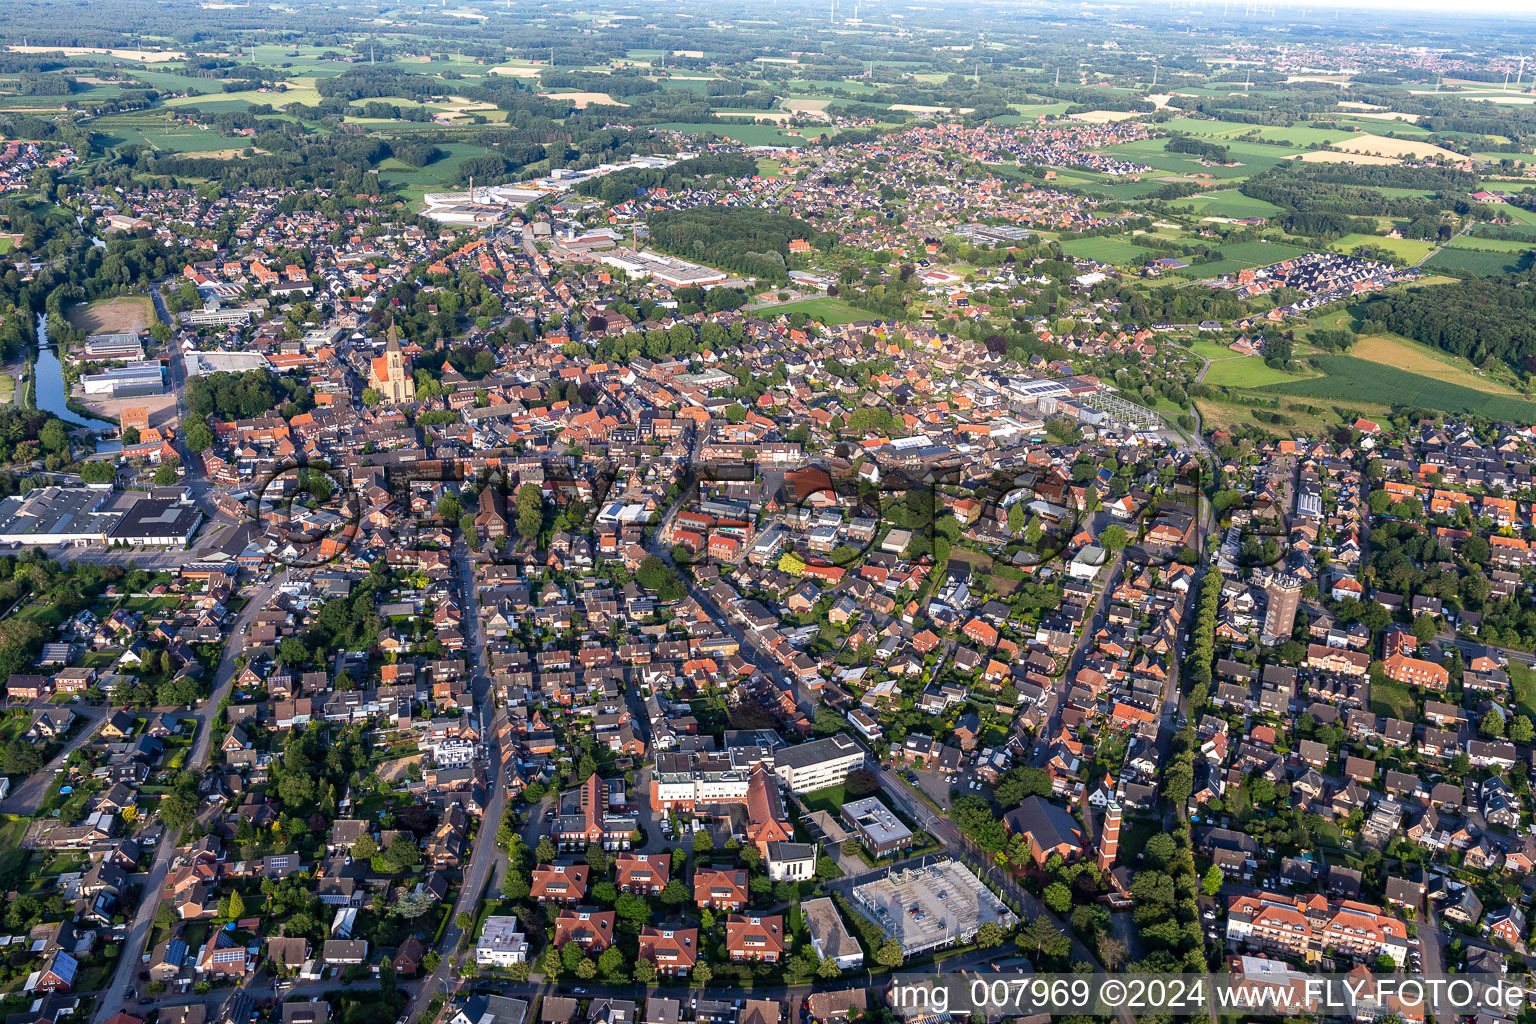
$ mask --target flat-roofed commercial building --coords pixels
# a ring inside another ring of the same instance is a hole
[[[876,797],[872,796],[843,805],[840,815],[858,835],[868,851],[877,858],[894,855],[911,847],[915,841],[914,833],[888,808]]]
[[[106,488],[48,486],[0,500],[0,543],[48,546],[67,544],[105,543],[110,532],[118,525],[122,514],[106,508],[112,493]]]
[[[797,745],[780,748],[775,753],[775,771],[792,792],[799,794],[807,793],[843,783],[851,772],[864,766],[865,759],[864,750],[850,737],[839,734]]]

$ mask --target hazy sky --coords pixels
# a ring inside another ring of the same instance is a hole
[[[1229,0],[1230,9],[1240,9],[1249,1],[1258,6],[1271,6],[1278,12],[1337,7],[1387,11],[1396,10],[1424,13],[1440,12],[1453,19],[1466,18],[1466,8],[1449,0]],[[1482,0],[1474,8],[1478,15],[1517,15],[1536,18],[1536,0]],[[1223,0],[1203,0],[1206,4],[1219,3]]]

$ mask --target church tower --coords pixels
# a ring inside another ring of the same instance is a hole
[[[397,325],[391,320],[388,332],[388,338],[384,355],[373,359],[370,376],[370,386],[376,390],[384,401],[390,404],[401,404],[414,400],[414,380],[407,371],[404,358],[399,343]]]
[[[1118,802],[1111,802],[1107,807],[1100,836],[1097,864],[1102,871],[1109,871],[1113,866],[1117,856],[1119,835],[1121,826],[1122,812]]]

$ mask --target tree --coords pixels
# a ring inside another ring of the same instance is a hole
[[[659,896],[662,902],[672,906],[676,906],[688,901],[690,897],[689,892],[680,879],[674,877],[668,883]]]
[[[1529,717],[1522,715],[1517,715],[1510,724],[1508,738],[1517,744],[1526,744],[1531,742],[1533,738],[1533,725]]]
[[[1066,914],[1072,909],[1072,896],[1071,889],[1066,885],[1060,882],[1054,882],[1046,887],[1043,893],[1043,900],[1056,914]]]
[[[634,981],[638,984],[647,985],[653,983],[656,977],[656,968],[653,962],[643,959],[638,959],[635,964],[633,970]]]
[[[841,969],[833,957],[823,957],[817,966],[816,973],[821,980],[834,981],[841,975]]]
[[[536,848],[535,853],[536,860],[540,863],[549,863],[553,861],[556,855],[556,850],[549,836],[543,836],[540,840]]]
[[[515,497],[516,527],[520,536],[529,541],[537,541],[542,529],[543,521],[542,491],[538,485],[529,483],[518,488]]]
[[[80,475],[83,482],[89,484],[100,484],[111,483],[116,477],[116,467],[111,461],[99,460],[86,463],[81,469]]]
[[[1104,529],[1099,539],[1099,545],[1108,551],[1113,552],[1123,549],[1129,540],[1126,530],[1118,524],[1111,524]]]
[[[1202,883],[1202,889],[1207,896],[1214,897],[1219,893],[1224,881],[1223,875],[1219,866],[1213,863],[1205,874]]]
[[[979,948],[991,948],[999,945],[1004,941],[1005,937],[1003,930],[997,923],[988,921],[981,924],[978,929],[975,942]]]
[[[474,928],[475,922],[474,916],[467,911],[460,911],[455,917],[454,922],[459,931],[464,933],[468,933]]]
[[[548,979],[552,981],[558,980],[563,967],[562,957],[560,951],[557,947],[550,945],[546,949],[540,960],[540,972]]]
[[[231,892],[229,903],[229,917],[233,920],[239,920],[244,918],[246,909],[243,898],[237,889]]]
[[[1127,951],[1124,943],[1110,935],[1106,934],[1100,936],[1097,942],[1097,950],[1100,962],[1107,972],[1114,973],[1125,961]]]
[[[693,971],[693,979],[701,985],[706,986],[712,980],[713,974],[712,968],[706,963],[700,962],[695,967]]]
[[[875,959],[878,964],[893,969],[898,968],[904,963],[904,957],[899,943],[894,939],[889,939],[881,945],[875,954]]]
[[[153,476],[153,483],[157,486],[172,486],[179,480],[178,465],[178,460],[165,458],[157,468]]]
[[[528,881],[517,871],[509,870],[503,879],[501,887],[502,898],[516,902],[523,900],[530,894],[531,888]]]
[[[650,923],[650,907],[645,897],[630,893],[620,893],[615,900],[614,908],[616,916],[638,926],[642,927]]]
[[[714,842],[711,834],[706,828],[696,833],[693,840],[693,848],[696,853],[707,853],[712,851],[714,847]]]
[[[1505,726],[1503,717],[1496,708],[1490,708],[1479,722],[1479,730],[1482,735],[1488,738],[1504,738]]]
[[[598,958],[597,967],[605,975],[612,976],[623,968],[625,961],[625,953],[617,946],[609,946]]]
[[[200,452],[208,450],[214,443],[214,434],[207,424],[198,420],[193,419],[187,421],[184,427],[185,433],[184,439],[186,447],[194,452]]]
[[[1435,618],[1432,614],[1425,612],[1415,617],[1411,627],[1411,631],[1415,638],[1422,644],[1427,644],[1434,640],[1438,632],[1438,627]]]
[[[412,889],[407,891],[395,901],[391,911],[399,917],[408,920],[413,920],[426,914],[434,907],[435,901],[430,894]]]

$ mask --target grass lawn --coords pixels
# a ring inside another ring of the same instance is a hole
[[[843,785],[840,784],[800,795],[800,800],[809,811],[824,810],[835,817],[848,799]]]
[[[1267,431],[1284,436],[1318,436],[1359,415],[1384,418],[1392,412],[1389,406],[1358,401],[1334,403],[1313,399],[1292,398],[1269,391],[1256,391],[1248,394],[1278,400],[1274,407],[1256,407],[1214,399],[1197,399],[1195,403],[1200,413],[1204,428],[1208,431],[1256,425]],[[1270,418],[1275,415],[1284,417],[1285,422],[1276,422]]]
[[[1536,721],[1536,671],[1512,660],[1507,668],[1518,711]]]
[[[1126,266],[1135,264],[1149,256],[1155,255],[1154,251],[1120,238],[1108,237],[1071,238],[1062,242],[1062,250],[1070,255],[1103,263]]]
[[[855,307],[843,300],[831,297],[823,297],[764,307],[763,313],[771,316],[801,312],[811,319],[829,326],[834,326],[861,321],[877,319],[875,314]]]
[[[1417,705],[1407,685],[1381,677],[1373,677],[1370,687],[1370,709],[1373,714],[1382,714],[1402,720],[1412,722],[1417,720]]]
[[[1171,204],[1175,208],[1183,208],[1203,217],[1223,217],[1236,219],[1251,217],[1271,217],[1280,211],[1280,207],[1263,200],[1249,197],[1234,189],[1222,189],[1189,197]]]
[[[1347,253],[1358,246],[1368,246],[1381,251],[1389,252],[1410,263],[1416,263],[1426,257],[1436,247],[1433,241],[1418,239],[1396,239],[1360,233],[1353,233],[1340,238],[1336,246]]]
[[[146,329],[154,319],[152,302],[148,296],[122,296],[113,298],[99,299],[88,304],[77,304],[68,311],[68,319],[73,326],[90,334],[120,332],[134,332]]]
[[[1225,345],[1210,341],[1198,340],[1189,346],[1190,351],[1199,356],[1212,361],[1236,358],[1240,358],[1239,354]]]
[[[1204,379],[1205,383],[1217,386],[1252,388],[1299,380],[1296,375],[1267,366],[1261,357],[1254,355],[1214,360]]]

